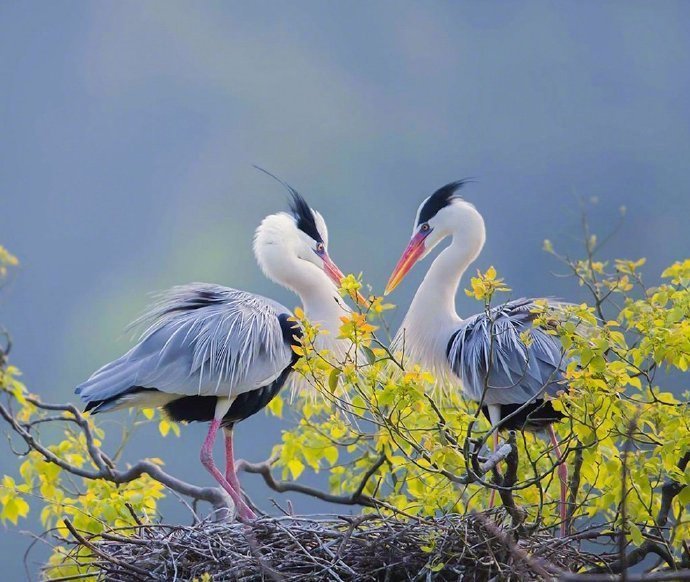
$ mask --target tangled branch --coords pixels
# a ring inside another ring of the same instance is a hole
[[[233,504],[226,493],[217,487],[200,487],[184,481],[166,472],[158,465],[144,458],[126,469],[118,469],[112,459],[98,446],[88,419],[72,404],[57,404],[45,403],[35,397],[27,397],[27,401],[40,410],[48,412],[62,412],[62,415],[45,419],[49,423],[68,422],[77,425],[85,438],[87,452],[94,468],[83,468],[66,460],[49,449],[34,432],[36,422],[21,422],[12,411],[10,407],[0,402],[0,416],[6,421],[13,432],[21,438],[30,450],[38,452],[47,462],[54,464],[73,475],[92,480],[103,480],[118,484],[133,482],[145,474],[177,493],[197,501],[209,502],[219,517],[224,516]]]
[[[365,473],[358,487],[351,494],[337,495],[295,482],[275,479],[271,471],[273,465],[277,459],[273,457],[258,463],[252,463],[242,459],[238,460],[236,464],[237,470],[262,476],[266,485],[271,489],[277,492],[296,492],[332,503],[344,505],[357,505],[374,508],[381,507],[402,513],[383,501],[363,493],[369,479],[375,474],[387,458],[383,454],[378,456],[376,460]],[[517,450],[514,435],[509,443],[505,443],[480,464],[475,472],[476,476],[481,476],[492,470],[503,460],[513,457],[517,458]],[[470,475],[462,478],[455,478],[453,482],[466,484],[474,481]],[[512,484],[504,486],[509,489]]]

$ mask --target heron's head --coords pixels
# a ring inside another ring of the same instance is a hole
[[[424,258],[445,238],[451,235],[472,252],[478,254],[484,242],[485,234],[483,218],[474,206],[459,196],[458,192],[469,180],[460,180],[448,184],[438,189],[420,204],[415,218],[411,239],[391,275],[384,294],[392,292],[416,263]]]
[[[254,252],[261,269],[270,278],[300,293],[305,285],[316,285],[323,280],[324,273],[335,289],[339,288],[344,275],[328,254],[328,231],[325,221],[320,213],[309,206],[305,199],[292,187],[281,181],[290,194],[290,211],[277,213],[266,217],[256,230],[254,241]],[[360,295],[356,300],[365,302]]]

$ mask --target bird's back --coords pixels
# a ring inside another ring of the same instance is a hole
[[[487,405],[513,405],[541,399],[546,395],[552,396],[563,389],[563,375],[564,363],[561,345],[556,338],[534,324],[538,308],[534,299],[518,299],[466,319],[452,336],[447,347],[447,355],[453,371],[462,381],[463,390],[467,397],[476,401],[482,400]]]
[[[75,390],[83,400],[100,411],[130,405],[157,405],[161,406],[183,396],[207,396],[226,397],[235,396],[272,384],[292,364],[291,338],[286,336],[284,320],[291,315],[288,309],[271,300],[254,294],[216,285],[195,283],[174,288],[162,295],[154,306],[135,323],[146,326],[139,343],[123,356],[101,368]]]

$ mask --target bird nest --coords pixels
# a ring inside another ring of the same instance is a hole
[[[89,540],[79,535],[75,548],[85,545],[89,550],[88,564],[98,579],[107,580],[375,580],[491,580],[541,580],[558,578],[568,573],[601,564],[601,558],[580,550],[575,543],[538,533],[517,539],[515,533],[501,528],[486,514],[467,514],[426,520],[408,521],[371,515],[355,517],[262,517],[250,525],[204,522],[192,526],[144,525],[136,528],[131,536],[118,535],[113,532],[102,534]]]

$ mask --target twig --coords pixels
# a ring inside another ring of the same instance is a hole
[[[105,560],[109,561],[120,567],[134,572],[144,577],[149,577],[148,572],[132,564],[121,561],[103,552],[93,544],[84,538],[73,526],[69,519],[65,518],[63,521],[66,527],[77,541],[82,545],[90,550],[94,554]]]
[[[89,454],[97,466],[97,470],[86,469],[72,464],[54,453],[35,438],[33,434],[22,426],[4,404],[0,403],[0,414],[7,422],[16,434],[22,438],[29,448],[41,454],[45,460],[76,476],[91,480],[101,479],[118,484],[131,482],[146,474],[177,493],[210,503],[216,511],[230,507],[228,496],[218,487],[199,487],[181,480],[164,471],[161,467],[147,460],[141,460],[131,467],[122,471],[115,469],[108,461],[107,457],[96,445],[87,420],[76,408],[69,404],[63,405],[44,403],[37,399],[31,397],[30,402],[41,409],[66,411],[72,414],[84,433]]]
[[[526,518],[526,512],[516,504],[513,493],[512,488],[517,481],[518,463],[518,452],[515,431],[510,431],[507,445],[510,447],[510,453],[506,458],[506,472],[501,480],[499,492],[502,502],[511,517],[513,529],[519,527]]]
[[[272,489],[278,492],[297,492],[329,502],[344,505],[360,505],[374,508],[383,504],[379,501],[363,493],[354,492],[348,495],[336,495],[308,486],[295,482],[276,480],[271,471],[271,465],[273,458],[259,463],[251,463],[243,459],[236,461],[237,472],[244,471],[253,474],[257,474],[262,476],[266,484]]]
[[[574,515],[577,507],[577,496],[580,489],[581,477],[581,470],[584,456],[583,454],[584,446],[579,442],[574,448],[574,457],[571,470],[571,474],[568,485],[568,503],[566,517],[566,533],[570,533],[572,529],[574,519]]]
[[[551,572],[546,569],[546,565],[542,565],[536,560],[531,557],[522,549],[517,546],[509,537],[506,533],[501,530],[484,516],[480,514],[475,514],[479,520],[490,534],[496,538],[507,551],[511,554],[514,559],[525,562],[532,570],[545,579],[551,579],[556,575],[561,573],[561,570],[551,565],[552,570]]]

